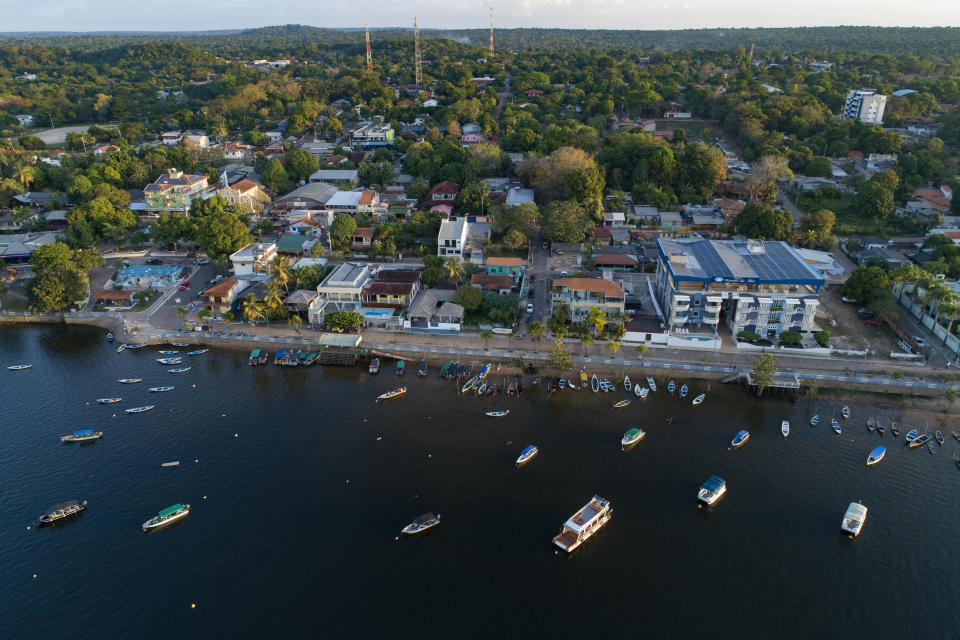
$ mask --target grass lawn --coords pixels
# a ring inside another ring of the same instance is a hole
[[[0,295],[0,307],[4,311],[10,311],[19,312],[28,310],[27,306],[28,304],[27,300],[19,296],[13,295],[8,292]]]
[[[878,225],[871,219],[863,218],[854,211],[852,197],[826,198],[800,197],[795,199],[798,207],[803,212],[808,213],[822,209],[827,209],[835,213],[836,219],[833,234],[838,236],[857,235],[878,235],[885,237],[916,234],[917,232],[913,225],[901,218],[892,216]]]

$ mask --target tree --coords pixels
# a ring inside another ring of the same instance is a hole
[[[810,248],[814,248],[818,246],[831,235],[836,218],[835,214],[831,211],[827,209],[821,209],[804,215],[801,223],[803,228],[806,233],[806,245]]]
[[[769,204],[757,202],[750,202],[736,218],[736,231],[750,238],[765,240],[787,240],[791,238],[792,234],[793,219],[790,213],[781,209],[774,210]]]
[[[251,295],[245,299],[242,306],[243,312],[243,317],[251,324],[255,324],[256,320],[264,317],[265,310],[262,301],[258,299],[255,295]]]
[[[188,314],[188,310],[183,305],[177,307],[176,312],[180,325],[180,330],[183,331],[183,318]]]
[[[300,328],[303,322],[301,316],[297,314],[292,314],[288,321],[290,325],[294,327],[296,331],[298,336],[300,335]]]
[[[269,269],[274,281],[285,291],[289,291],[288,285],[293,277],[292,271],[284,259],[279,256],[275,256],[273,260],[270,262]]]
[[[802,334],[798,332],[790,331],[784,331],[780,333],[779,339],[781,344],[792,345],[797,345],[801,343],[802,339]]]
[[[894,192],[884,186],[882,182],[870,178],[854,197],[854,207],[860,215],[871,219],[877,224],[885,220],[894,210]]]
[[[555,340],[554,346],[549,350],[549,361],[552,367],[560,371],[564,371],[570,369],[573,365],[573,358],[570,352],[566,348],[561,338]]]
[[[518,249],[527,244],[528,238],[524,233],[516,229],[512,229],[503,237],[503,244],[509,249]]]
[[[639,358],[647,354],[649,350],[646,344],[639,344],[635,349]]]
[[[488,349],[489,341],[493,336],[493,334],[490,330],[485,330],[480,333],[480,339],[483,341],[485,350],[487,347]]]
[[[324,318],[324,323],[336,329],[345,330],[356,330],[362,324],[363,318],[362,314],[352,311],[340,311],[326,314]]]
[[[886,270],[876,266],[858,266],[850,275],[842,287],[843,295],[864,304],[868,304],[877,296],[880,291],[888,290],[890,286],[890,280]]]
[[[616,356],[619,351],[621,347],[621,342],[612,339],[607,341],[607,347],[610,349],[612,356],[616,357]]]
[[[233,322],[235,316],[234,312],[230,311],[226,311],[221,314],[224,323],[228,325]]]
[[[267,164],[263,172],[261,179],[262,183],[276,193],[281,193],[286,191],[290,182],[290,178],[287,171],[279,159],[273,158]]]
[[[301,149],[294,149],[285,155],[285,172],[294,178],[294,180],[305,181],[314,173],[319,169],[319,161],[317,157],[308,151]]]
[[[814,340],[821,346],[827,346],[829,342],[830,337],[830,333],[826,331],[821,330],[813,333]]]
[[[787,157],[779,155],[766,155],[752,164],[750,177],[747,182],[747,187],[751,197],[755,199],[766,200],[773,200],[777,190],[776,180],[783,178],[792,178],[793,174],[789,167]]]
[[[543,322],[537,321],[533,321],[528,326],[528,330],[531,336],[535,343],[537,343],[541,340],[544,335],[546,331],[546,327]]]
[[[443,265],[446,275],[448,281],[455,284],[463,281],[465,274],[463,265],[456,257],[447,257]]]
[[[594,337],[588,333],[584,333],[581,337],[581,346],[583,347],[585,356],[587,355],[589,350],[589,346],[594,342]]]
[[[594,331],[594,337],[598,337],[603,331],[607,321],[606,315],[603,309],[598,306],[592,306],[589,310],[586,317],[585,324],[591,326]]]
[[[252,243],[253,239],[246,224],[242,221],[236,213],[221,208],[200,220],[198,238],[201,249],[213,260],[218,263],[225,263],[230,255],[247,245]],[[211,200],[223,200],[219,197]]]
[[[456,303],[462,305],[466,311],[471,312],[475,311],[483,305],[484,297],[480,289],[469,285],[463,285],[457,289],[454,295],[454,299]]]
[[[348,249],[352,242],[354,232],[356,231],[357,225],[356,221],[351,215],[343,213],[336,217],[331,225],[329,235],[334,249],[343,250]]]
[[[545,223],[544,228],[545,237],[550,241],[564,243],[575,243],[583,241],[586,236],[586,232],[592,225],[589,217],[584,207],[577,202],[563,200],[553,202],[547,206],[544,212]]]
[[[775,359],[772,354],[766,352],[754,360],[752,375],[753,384],[757,387],[757,392],[758,398],[772,383],[776,373]]]
[[[198,319],[201,323],[209,318],[212,314],[212,310],[208,308],[204,308],[196,313]]]
[[[808,176],[813,177],[828,177],[832,176],[832,166],[828,158],[824,157],[816,157],[809,161],[804,169],[804,173]]]
[[[500,294],[490,293],[484,296],[483,312],[492,322],[506,325],[511,324],[518,310],[518,296],[513,294]]]

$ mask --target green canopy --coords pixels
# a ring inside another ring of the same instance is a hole
[[[180,511],[184,508],[183,504],[178,503],[178,504],[169,507],[160,511],[159,516],[163,518],[173,515]]]

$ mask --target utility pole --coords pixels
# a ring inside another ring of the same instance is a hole
[[[415,17],[414,26],[415,52],[415,83],[419,89],[422,84],[422,63],[419,32],[419,25],[418,18]]]
[[[494,54],[494,32],[493,11],[493,7],[494,6],[490,5],[490,30],[489,37],[488,58],[492,61]]]
[[[366,57],[366,71],[370,74],[372,71],[372,58],[370,40],[368,24],[365,20],[365,35]]]

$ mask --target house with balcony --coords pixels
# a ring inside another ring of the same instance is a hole
[[[714,240],[698,238],[685,238],[669,240],[660,237],[658,241],[657,296],[663,313],[665,328],[669,331],[685,330],[717,332],[721,318],[725,318],[733,336],[742,331],[754,332],[764,337],[777,337],[784,331],[813,332],[815,315],[819,302],[819,292],[826,282],[823,275],[813,268],[794,248],[783,242],[768,242],[757,240]]]
[[[165,173],[159,176],[154,183],[146,185],[144,192],[144,197],[146,204],[146,211],[155,212],[187,212],[193,200],[199,198],[208,198],[215,195],[215,190],[210,187],[207,176],[199,174],[187,174],[175,168],[171,168]]]
[[[447,334],[459,334],[464,316],[464,307],[454,302],[454,291],[437,289],[421,291],[409,308],[408,313],[403,325],[406,331],[422,333]]]
[[[317,286],[317,297],[309,304],[308,315],[311,324],[317,325],[322,324],[326,314],[339,311],[359,311],[362,305],[362,296],[364,288],[372,281],[377,270],[372,266],[346,262],[339,265]]]
[[[486,260],[487,273],[491,275],[506,275],[511,277],[514,284],[520,281],[524,272],[523,259],[514,257],[488,257]]]
[[[395,134],[393,127],[389,124],[366,123],[354,130],[350,135],[352,147],[355,151],[360,150],[369,150],[389,146],[394,144]]]
[[[468,233],[468,224],[464,218],[454,217],[442,220],[438,236],[438,257],[444,258],[451,257],[463,261],[463,253],[467,243]]]
[[[231,255],[230,259],[236,276],[251,275],[255,273],[264,273],[268,271],[270,263],[278,253],[277,245],[273,243],[266,243],[258,242],[249,244]]]
[[[571,321],[578,324],[583,323],[592,307],[600,307],[607,315],[616,312],[623,313],[625,308],[625,295],[621,283],[599,278],[577,278],[562,278],[554,280],[550,295],[551,313],[559,306],[565,306],[569,309]]]
[[[361,297],[364,306],[371,307],[379,307],[408,308],[420,290],[421,284],[421,269],[380,269],[375,278],[364,290]]]
[[[233,306],[239,295],[246,287],[246,282],[236,278],[225,278],[206,289],[200,295],[203,305],[209,308],[215,314],[221,314],[232,310]]]
[[[459,190],[459,184],[447,181],[443,181],[433,186],[424,197],[420,207],[425,210],[433,210],[434,207],[444,205],[448,207],[447,213],[451,212],[455,205]]]
[[[229,203],[237,205],[247,213],[259,213],[268,208],[271,202],[270,196],[265,192],[260,184],[250,179],[242,179],[227,186],[222,186],[217,189],[217,195],[226,199]]]
[[[373,190],[359,190],[357,191],[339,191],[333,194],[326,203],[325,207],[328,212],[334,216],[345,213],[356,216],[359,213],[363,213],[372,214],[379,203],[379,194]]]

